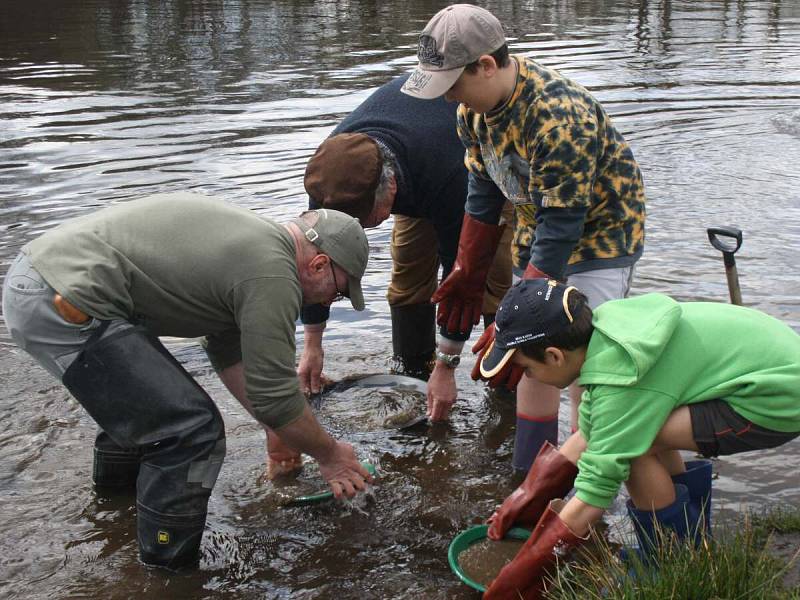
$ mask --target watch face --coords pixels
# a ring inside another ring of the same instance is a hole
[[[437,352],[437,358],[446,365],[451,368],[457,367],[460,363],[460,355],[450,355],[439,352]]]

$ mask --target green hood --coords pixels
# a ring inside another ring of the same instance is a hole
[[[662,294],[652,293],[630,299],[605,302],[594,311],[593,322],[595,329],[590,341],[585,362],[581,370],[579,385],[613,385],[632,386],[643,378],[658,360],[680,321],[682,309],[676,301]]]

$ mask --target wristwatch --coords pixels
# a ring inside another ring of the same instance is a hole
[[[455,369],[460,363],[460,354],[446,354],[436,349],[435,355],[437,360],[441,362],[446,366],[450,368]]]

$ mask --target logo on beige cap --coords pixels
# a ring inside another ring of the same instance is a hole
[[[444,64],[444,56],[439,52],[438,52],[436,39],[429,35],[423,34],[419,36],[418,51],[417,53],[419,62],[429,64],[440,67]]]

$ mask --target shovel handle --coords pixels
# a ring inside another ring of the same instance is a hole
[[[742,231],[733,227],[713,227],[707,229],[708,238],[712,246],[723,253],[726,267],[731,267],[734,263],[733,255],[741,247],[742,241]],[[724,241],[720,238],[732,238],[732,241]]]
[[[713,247],[722,252],[731,303],[738,305],[742,304],[740,288],[734,255],[737,250],[741,247],[742,241],[742,231],[733,227],[713,227],[707,229],[708,238]],[[724,241],[720,238],[732,238],[728,241]]]

